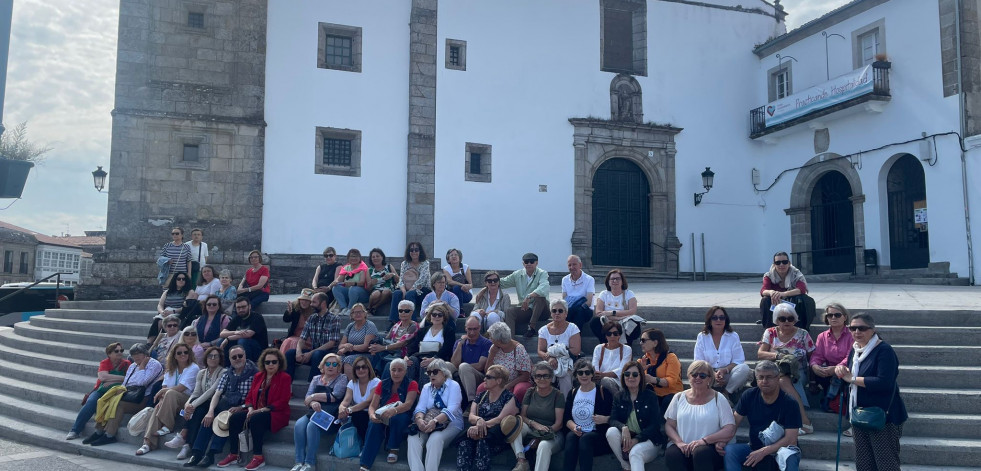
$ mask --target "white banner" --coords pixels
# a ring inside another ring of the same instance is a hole
[[[767,127],[788,121],[807,114],[872,92],[873,88],[873,66],[869,65],[850,72],[826,82],[812,87],[770,103],[765,107],[765,123]]]

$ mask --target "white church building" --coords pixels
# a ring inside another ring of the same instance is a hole
[[[775,251],[786,251],[807,274],[923,269],[953,273],[972,282],[981,258],[970,242],[981,218],[981,123],[981,42],[977,1],[856,0],[787,33],[783,6],[763,0],[379,0],[148,2],[122,0],[110,176],[107,253],[96,261],[104,279],[149,255],[174,225],[205,228],[206,240],[237,263],[241,252],[258,247],[286,272],[296,257],[320,253],[327,244],[338,249],[382,247],[390,256],[401,256],[407,241],[419,240],[435,258],[455,246],[475,269],[518,268],[523,252],[536,252],[547,271],[563,272],[568,254],[580,254],[589,270],[618,266],[646,273],[761,273]]]

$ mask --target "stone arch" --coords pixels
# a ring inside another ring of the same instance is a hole
[[[793,261],[805,274],[810,272],[813,266],[812,248],[811,196],[816,184],[828,172],[837,171],[845,177],[851,188],[852,197],[848,198],[852,201],[855,246],[860,247],[854,251],[856,267],[863,259],[862,249],[865,245],[864,210],[865,196],[859,174],[853,167],[850,160],[833,153],[825,153],[810,159],[799,172],[792,187],[790,198],[790,207],[784,211],[790,217],[791,231],[791,252],[798,254]]]
[[[611,120],[616,121],[622,121],[638,123],[643,123],[643,117],[642,90],[639,83],[634,77],[624,74],[619,74],[611,80],[610,91],[611,113]]]
[[[919,225],[910,225],[916,201],[921,200],[928,203],[926,192],[925,167],[918,157],[908,152],[900,152],[887,159],[879,170],[878,185],[881,237],[879,261],[881,265],[894,269],[913,268],[926,268],[929,264],[929,234],[927,228],[917,229]],[[905,165],[908,170],[912,170],[919,175],[908,174],[894,175],[893,172],[898,170],[896,165]],[[903,222],[895,220],[899,214],[908,215],[910,219]],[[917,249],[916,244],[923,244]]]

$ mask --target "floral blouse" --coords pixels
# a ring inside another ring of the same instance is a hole
[[[401,321],[397,322],[392,328],[386,336],[385,339],[392,343],[403,342],[413,337],[419,328],[418,323],[410,320],[408,325],[403,329]],[[407,355],[407,346],[403,345],[401,349],[401,354],[403,357]]]
[[[798,360],[802,368],[806,368],[807,364],[807,354],[815,350],[815,345],[808,331],[798,328],[793,337],[786,343],[780,341],[776,327],[770,327],[764,331],[761,343],[769,344],[772,351],[780,351],[793,354]]]

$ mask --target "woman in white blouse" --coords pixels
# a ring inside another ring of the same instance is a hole
[[[728,397],[748,383],[752,377],[752,372],[745,362],[745,354],[741,345],[739,335],[732,330],[729,317],[725,309],[719,306],[712,306],[706,313],[703,331],[698,334],[694,351],[694,359],[706,361],[715,371],[714,389],[718,390]]]
[[[143,445],[135,452],[137,456],[144,455],[157,447],[159,437],[169,434],[175,425],[177,413],[195,388],[197,375],[199,368],[195,361],[193,349],[181,341],[168,354],[166,360],[162,388],[153,398],[156,405],[145,433]]]
[[[209,347],[202,355],[204,366],[197,374],[193,392],[184,404],[183,408],[184,426],[171,440],[165,442],[165,446],[172,449],[181,448],[177,459],[182,460],[188,457],[190,450],[190,443],[194,442],[202,420],[209,410],[208,406],[215,391],[218,383],[224,372],[224,353],[222,349],[217,347]]]
[[[463,431],[463,425],[461,404],[462,400],[462,390],[458,383],[453,380],[449,362],[437,358],[430,361],[426,373],[431,381],[422,388],[413,416],[414,427],[410,427],[408,442],[408,463],[411,471],[439,470],[441,456],[444,449]],[[425,444],[425,465],[422,457]],[[412,434],[414,428],[416,433]]]
[[[345,395],[339,407],[338,419],[343,422],[349,418],[358,432],[359,438],[363,441],[369,423],[368,410],[371,400],[371,393],[381,381],[376,375],[370,361],[365,357],[360,357],[353,362],[354,378],[348,381]]]
[[[572,389],[572,374],[571,369],[573,362],[581,353],[581,332],[576,324],[568,322],[568,306],[565,300],[557,299],[552,301],[550,306],[552,321],[538,330],[538,357],[547,362],[553,370],[558,370],[562,373],[556,375],[560,391],[565,395]],[[565,345],[569,355],[562,359],[552,357],[548,352],[548,348],[557,343]],[[565,368],[559,368],[560,359],[565,364]]]
[[[633,292],[627,288],[628,284],[624,274],[620,269],[611,269],[607,275],[605,281],[606,289],[597,296],[594,316],[589,323],[591,331],[601,342],[605,341],[603,326],[612,321],[618,324],[625,319],[636,314],[638,310],[637,300]],[[641,329],[637,328],[626,340],[628,345],[640,335]]]
[[[630,346],[621,344],[620,340],[622,333],[622,329],[619,323],[609,322],[602,329],[606,342],[597,345],[594,349],[592,360],[592,365],[596,371],[596,378],[602,378],[599,382],[601,386],[616,393],[620,391],[619,378],[623,365],[632,360],[632,350]]]
[[[203,302],[210,295],[218,293],[221,289],[221,283],[214,269],[211,265],[204,265],[201,269],[197,285],[194,289],[198,301]]]
[[[481,322],[481,331],[486,332],[489,327],[494,324],[503,320],[507,309],[511,307],[510,297],[500,289],[500,275],[495,271],[491,270],[486,273],[484,277],[485,287],[480,290],[474,299],[474,307],[471,312],[470,316],[478,318]]]
[[[669,441],[665,454],[666,465],[670,471],[712,471],[723,468],[723,459],[717,450],[721,450],[734,436],[736,429],[733,413],[728,401],[722,394],[711,389],[716,372],[706,361],[696,360],[688,367],[688,372],[691,388],[676,394],[665,413],[665,431]]]

